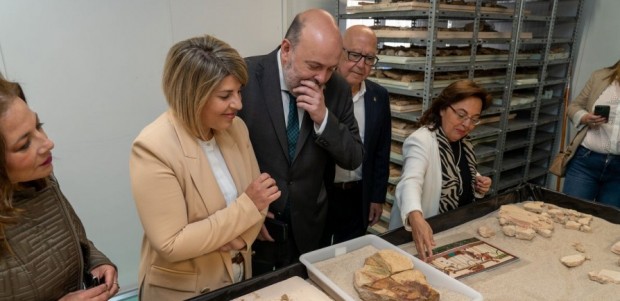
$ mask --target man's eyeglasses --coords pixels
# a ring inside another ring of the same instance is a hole
[[[347,59],[350,61],[358,63],[363,57],[364,59],[364,63],[367,65],[372,66],[376,65],[379,60],[379,58],[375,56],[368,55],[364,55],[360,53],[347,50],[347,49],[343,48],[343,49],[347,54]]]
[[[465,122],[466,120],[470,120],[471,124],[475,125],[479,125],[481,121],[479,115],[475,116],[468,116],[467,112],[465,110],[461,109],[458,110],[454,109],[450,104],[449,106],[452,110],[457,116],[460,121]]]

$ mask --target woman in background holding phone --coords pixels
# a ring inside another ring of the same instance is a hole
[[[579,95],[569,104],[567,113],[576,129],[589,127],[585,130],[579,132],[573,144],[567,148],[576,153],[568,164],[563,189],[564,193],[576,197],[618,207],[620,206],[620,132],[616,129],[620,128],[620,119],[618,115],[620,96],[620,60],[613,65],[594,72]]]

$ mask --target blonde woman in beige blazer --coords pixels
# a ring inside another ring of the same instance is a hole
[[[180,300],[189,298],[251,277],[251,252],[250,247],[261,229],[268,205],[281,195],[273,179],[268,174],[260,174],[246,125],[235,113],[242,108],[240,90],[247,80],[246,65],[237,52],[226,43],[210,36],[202,36],[180,42],[171,48],[164,68],[163,87],[170,108],[143,130],[133,143],[130,161],[130,173],[134,198],[144,231],[139,272],[140,300]]]
[[[618,130],[620,126],[620,75],[620,59],[614,65],[594,71],[586,84],[577,97],[568,105],[567,114],[576,130],[582,129],[568,147],[572,157],[567,166],[563,189],[563,193],[586,200],[597,202],[620,208],[620,134]],[[598,115],[595,108],[598,104],[608,108],[608,116]]]

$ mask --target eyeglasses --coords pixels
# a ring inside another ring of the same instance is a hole
[[[377,64],[379,60],[379,58],[375,56],[369,55],[364,55],[360,53],[347,50],[347,49],[343,48],[343,49],[347,54],[347,59],[350,61],[358,63],[362,58],[364,58],[364,62],[366,65],[373,66]]]
[[[457,110],[455,109],[450,105],[448,105],[457,116],[458,118],[461,122],[466,122],[464,121],[468,120],[474,125],[479,125],[481,121],[479,115],[477,116],[468,116],[467,112],[465,110],[461,109]]]

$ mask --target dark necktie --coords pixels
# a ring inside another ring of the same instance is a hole
[[[299,134],[299,123],[298,112],[296,104],[296,97],[287,91],[289,98],[289,105],[288,122],[286,130],[288,141],[288,150],[291,164],[295,155],[296,146]]]

